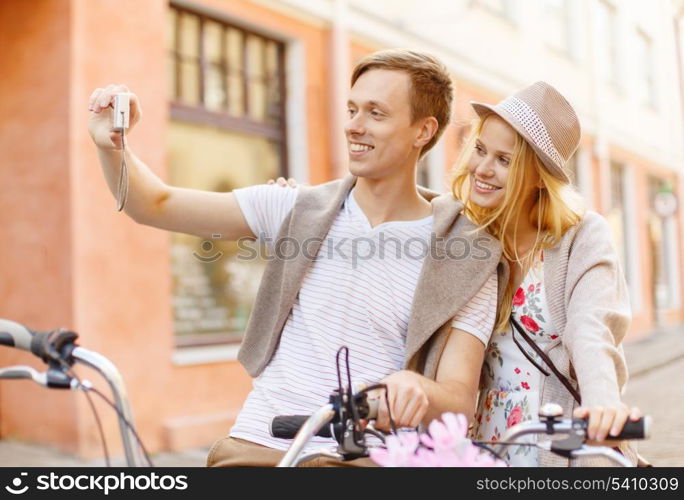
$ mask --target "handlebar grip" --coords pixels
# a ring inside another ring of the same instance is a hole
[[[79,335],[74,332],[63,329],[59,329],[45,332],[36,331],[18,323],[3,319],[0,319],[0,345],[4,345],[28,351],[40,358],[46,363],[56,360],[61,360],[70,359],[71,352]]]
[[[648,439],[651,434],[651,424],[652,420],[650,416],[647,415],[636,421],[627,420],[620,434],[611,439]]]
[[[27,351],[32,351],[31,346],[36,332],[18,323],[0,318],[0,345],[4,345]]]
[[[273,418],[269,429],[271,436],[278,438],[291,439],[295,437],[297,433],[310,416],[308,415],[281,415]],[[329,426],[327,425],[318,431],[317,436],[329,438],[332,436]]]
[[[641,417],[638,421],[627,420],[621,432],[616,436],[609,435],[607,438],[613,440],[647,439],[651,436],[651,427],[652,419],[649,415]],[[586,432],[588,425],[588,418],[583,418],[578,420]]]

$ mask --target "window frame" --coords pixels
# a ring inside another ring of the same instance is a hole
[[[175,73],[175,83],[170,100],[170,119],[203,125],[209,125],[230,131],[263,137],[278,143],[280,159],[279,165],[280,175],[288,178],[287,113],[286,105],[287,97],[286,72],[286,45],[283,41],[224,19],[217,18],[181,5],[171,2],[167,8],[176,12],[174,44],[173,50],[166,48],[167,55],[173,60]],[[230,115],[228,111],[216,111],[208,109],[205,104],[205,87],[207,68],[210,64],[204,52],[204,29],[207,22],[217,23],[222,26],[221,66],[227,74],[227,63],[225,51],[226,30],[231,29],[240,33],[243,41],[241,77],[242,81],[244,115],[240,117]],[[278,105],[278,123],[271,125],[249,117],[250,108],[248,63],[249,57],[246,41],[250,37],[255,37],[275,44],[277,49],[276,66],[276,76],[280,93]],[[199,22],[198,39],[199,53],[198,57],[199,75],[199,105],[191,105],[183,102],[177,98],[182,93],[181,62],[185,56],[181,52],[180,22],[183,14],[197,17]]]
[[[635,41],[636,45],[635,50],[637,57],[643,56],[642,60],[638,61],[638,74],[637,78],[641,80],[637,85],[645,87],[639,90],[639,94],[637,97],[640,103],[654,110],[657,110],[656,93],[654,47],[654,39],[648,32],[640,27],[637,27],[635,31]],[[645,89],[647,95],[642,95],[641,91]]]

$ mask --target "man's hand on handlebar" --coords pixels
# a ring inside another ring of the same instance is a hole
[[[416,427],[423,421],[428,409],[428,396],[421,382],[421,375],[407,370],[404,370],[391,374],[380,382],[386,384],[392,417],[397,427]],[[390,431],[390,426],[384,389],[377,389],[369,394],[370,398],[379,397],[378,414],[375,425],[376,430]]]

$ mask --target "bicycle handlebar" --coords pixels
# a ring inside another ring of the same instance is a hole
[[[508,429],[499,439],[500,443],[494,446],[495,453],[499,455],[503,452],[504,447],[515,444],[516,440],[524,435],[537,434],[555,435],[560,434],[568,434],[567,438],[563,439],[546,441],[540,446],[559,455],[575,458],[579,456],[604,456],[623,466],[632,466],[631,462],[619,453],[608,446],[585,446],[588,419],[552,419],[520,423]],[[651,427],[651,416],[645,416],[637,421],[628,421],[619,435],[611,438],[616,440],[633,439],[645,439],[650,437]]]
[[[29,328],[15,322],[3,319],[0,319],[0,345],[4,345],[27,351],[32,352],[32,345],[35,333],[38,333]]]
[[[75,342],[78,337],[76,333],[63,329],[59,329],[45,332],[37,331],[15,322],[0,318],[0,344],[31,352],[46,363],[55,362],[66,362],[71,365],[71,353],[75,346]]]
[[[588,424],[588,419],[564,419],[551,422],[535,421],[518,424],[508,429],[499,441],[507,442],[521,436],[528,434],[550,434],[548,435],[569,433],[574,431],[585,434]],[[609,438],[615,440],[640,439],[649,439],[651,432],[651,417],[647,415],[636,421],[628,420],[620,433],[616,436]]]
[[[336,413],[333,405],[330,403],[318,409],[313,415],[306,417],[305,421],[300,424],[301,432],[298,431],[293,442],[281,460],[276,467],[290,467],[297,464],[297,459],[304,447],[311,437],[317,435],[318,431],[332,420]]]
[[[272,419],[269,430],[272,437],[286,439],[293,439],[297,434],[301,428],[312,415],[279,415]],[[359,416],[363,419],[373,419],[377,417],[377,413],[379,401],[378,399],[368,399],[368,411]],[[330,438],[334,437],[332,429],[329,425],[323,425],[314,435],[319,437]]]
[[[647,415],[636,421],[628,420],[619,434],[612,439],[620,440],[627,439],[647,439],[651,437],[652,423],[652,419],[650,415]]]
[[[302,427],[310,417],[310,415],[281,415],[273,418],[269,428],[271,436],[284,439],[293,439]],[[314,434],[320,437],[329,438],[333,437],[330,426],[325,425]]]
[[[142,450],[136,445],[135,434],[129,426],[133,426],[133,417],[123,379],[116,367],[110,360],[96,352],[85,349],[76,345],[75,340],[79,337],[76,333],[62,329],[45,332],[37,331],[15,322],[0,318],[0,344],[30,352],[39,357],[52,368],[45,374],[41,374],[29,367],[12,367],[0,371],[0,378],[27,378],[47,387],[77,389],[78,385],[65,373],[74,362],[86,365],[96,370],[105,378],[114,396],[114,405],[118,413],[120,430],[127,462],[129,466],[144,465]]]

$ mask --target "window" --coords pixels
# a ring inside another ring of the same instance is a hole
[[[259,135],[284,144],[284,44],[266,37],[171,6],[168,19],[169,73],[170,93],[172,97],[172,117],[187,121],[213,124],[223,128]]]
[[[629,227],[628,229],[627,212],[625,190],[625,174],[623,165],[616,162],[611,162],[610,167],[610,209],[606,216],[612,231],[613,238],[616,245],[619,257],[627,282],[631,284],[631,278],[629,270],[628,235]]]
[[[570,53],[570,47],[569,14],[567,0],[544,0],[542,7],[542,27],[546,41],[553,48],[564,53]]]
[[[235,25],[194,13],[172,4],[169,9],[167,31],[168,75],[171,115],[168,138],[169,182],[176,186],[213,191],[230,191],[236,188],[262,183],[271,178],[287,174],[286,151],[284,45],[278,41]],[[237,243],[220,241],[218,235],[210,241],[187,235],[173,233],[172,240],[173,302],[175,337],[177,346],[199,345],[240,341],[266,263],[261,260],[246,261],[237,259]]]
[[[653,51],[651,38],[641,30],[637,30],[636,37],[635,63],[637,68],[636,87],[636,94],[641,102],[654,107],[655,105],[655,94],[653,76]]]
[[[614,7],[602,0],[595,3],[596,15],[596,44],[595,49],[599,64],[599,69],[601,78],[610,83],[617,84],[618,80],[617,55],[617,40],[616,15]]]

